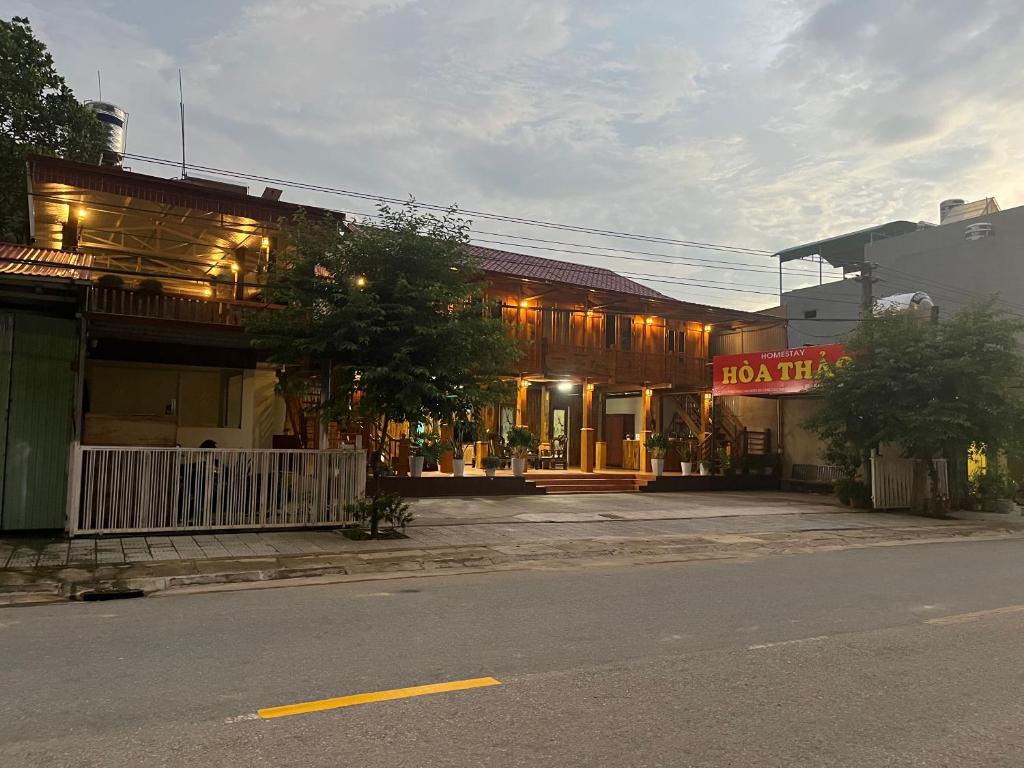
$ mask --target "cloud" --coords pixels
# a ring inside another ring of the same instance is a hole
[[[104,69],[104,95],[127,106],[131,114],[131,151],[174,158],[177,150],[177,67],[184,69],[191,159],[211,165],[428,201],[630,232],[775,250],[894,218],[932,219],[938,199],[997,195],[1004,207],[1024,200],[1017,126],[1024,120],[1024,5],[1017,0],[910,0],[895,4],[887,0],[728,0],[707,4],[655,0],[629,5],[603,0],[342,0],[191,3],[181,14],[123,0],[92,4],[16,0],[17,12],[29,15],[82,95],[88,95],[98,66]],[[506,233],[669,253],[667,263],[536,250],[537,255],[573,259],[645,275],[653,287],[684,298],[747,307],[771,305],[775,282],[770,258],[644,244],[482,222],[477,227]],[[366,211],[366,202],[288,190],[290,199]],[[705,284],[693,288],[655,281],[682,279]],[[720,258],[729,270],[696,259]]]

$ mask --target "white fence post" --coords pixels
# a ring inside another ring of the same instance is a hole
[[[69,537],[75,536],[78,529],[79,523],[81,492],[82,468],[81,464],[82,458],[81,445],[76,441],[71,443],[70,447],[68,464],[66,504],[66,529]]]

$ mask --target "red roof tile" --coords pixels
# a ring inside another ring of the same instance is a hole
[[[589,289],[609,291],[652,299],[668,299],[663,294],[620,275],[608,269],[482,247],[470,245],[470,251],[481,260],[483,269],[487,272],[542,281],[569,284]]]
[[[93,257],[87,254],[5,243],[0,243],[0,273],[75,279],[86,279],[89,269],[92,265]]]

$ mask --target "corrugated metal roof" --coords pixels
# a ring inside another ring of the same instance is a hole
[[[86,279],[94,258],[89,254],[72,252],[5,243],[0,243],[0,273],[71,279]]]
[[[487,272],[548,282],[564,283],[590,289],[609,291],[640,297],[658,299],[670,299],[665,295],[605,268],[578,264],[477,246],[470,246],[470,251],[482,261],[482,268]]]
[[[844,267],[862,263],[864,259],[864,247],[875,240],[902,235],[916,231],[918,227],[916,223],[902,220],[898,220],[849,233],[793,247],[780,251],[776,254],[782,263],[814,255],[818,255],[835,267]]]

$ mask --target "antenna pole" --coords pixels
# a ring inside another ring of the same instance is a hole
[[[179,101],[180,111],[181,133],[181,145],[182,159],[181,164],[182,178],[186,178],[185,128],[185,110],[183,100],[183,94],[181,70],[179,67]]]
[[[102,102],[102,87],[100,70],[97,70],[98,95],[98,100]]]

